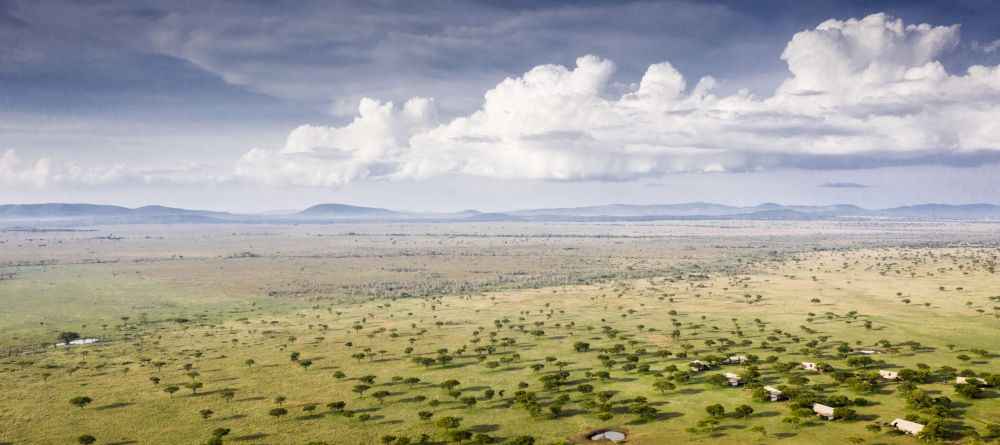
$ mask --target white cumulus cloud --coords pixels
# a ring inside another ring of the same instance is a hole
[[[709,76],[691,82],[668,62],[652,64],[630,92],[612,94],[613,61],[590,55],[578,58],[575,67],[541,65],[516,78],[506,79],[485,93],[481,108],[468,115],[444,121],[438,119],[432,99],[414,98],[400,107],[370,99],[362,99],[357,117],[344,127],[300,126],[290,133],[284,147],[276,150],[253,149],[238,161],[236,176],[274,184],[337,186],[366,178],[387,179],[426,178],[446,174],[561,180],[623,180],[679,172],[722,172],[791,166],[815,168],[869,167],[904,162],[934,162],[1000,150],[1000,66],[972,66],[962,73],[948,73],[938,60],[960,42],[960,26],[908,25],[882,13],[859,19],[829,20],[812,29],[795,34],[781,55],[791,74],[770,96],[760,97],[742,90],[722,97],[713,93],[716,81]]]
[[[48,185],[62,183],[91,185],[117,182],[125,176],[124,167],[120,165],[109,168],[93,167],[82,167],[74,163],[58,163],[47,157],[40,157],[32,163],[21,160],[14,149],[7,149],[0,159],[0,184],[9,186],[30,187],[43,187]]]
[[[357,117],[349,124],[341,128],[307,125],[299,126],[289,134],[284,148],[278,151],[254,149],[240,158],[236,171],[237,176],[256,178],[271,184],[293,183],[316,186],[338,186],[357,179],[383,176],[399,170],[409,148],[408,144],[411,137],[432,127],[437,121],[435,104],[432,99],[415,98],[408,101],[399,109],[391,102],[384,103],[366,98],[361,100]]]
[[[45,186],[51,179],[51,160],[46,158],[42,158],[38,160],[33,164],[26,164],[18,158],[16,151],[12,149],[8,149],[0,159],[0,184],[11,185]]]

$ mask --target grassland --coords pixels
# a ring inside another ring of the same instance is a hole
[[[1000,396],[989,387],[972,399],[955,393],[954,374],[998,374],[995,352],[1000,341],[997,226],[984,224],[930,223],[731,223],[522,226],[194,227],[128,227],[108,238],[104,232],[7,233],[3,241],[9,278],[0,282],[0,330],[7,355],[0,364],[0,443],[64,444],[90,433],[101,443],[205,443],[215,428],[230,428],[224,443],[269,444],[309,443],[372,444],[389,435],[447,443],[450,429],[436,425],[443,416],[462,418],[458,429],[508,443],[525,434],[545,444],[583,441],[583,433],[607,427],[628,433],[628,444],[689,443],[915,443],[917,439],[888,431],[870,432],[865,426],[911,415],[924,422],[933,417],[906,402],[913,390],[950,398],[940,441],[970,444],[1000,420]],[[867,370],[928,369],[928,378],[914,386],[885,380],[866,390],[844,380],[843,373],[864,374],[849,362],[864,347],[878,350]],[[756,356],[757,383],[734,388],[709,383],[714,374],[747,372],[751,366],[722,364],[702,373],[688,372],[690,360],[732,355]],[[868,401],[852,407],[859,419],[827,421],[795,414],[792,406],[808,398],[826,402],[835,394]],[[802,399],[769,403],[753,400],[753,386],[779,385]],[[94,345],[45,348],[63,330],[108,340]],[[825,362],[834,369],[819,374],[783,363]],[[706,406],[719,403],[727,413],[707,423]],[[733,410],[744,403],[754,409],[749,417],[738,419]],[[81,409],[67,403],[75,395],[94,399]],[[630,411],[638,405],[656,409],[644,419]],[[345,401],[347,416],[325,405]],[[287,416],[269,415],[276,407],[288,410]],[[451,379],[459,383],[450,391],[440,386]],[[658,390],[656,381],[669,382],[674,388]],[[576,351],[578,342],[590,343],[588,352]],[[594,402],[605,391],[611,403]],[[545,388],[543,378],[562,383]],[[201,382],[196,393],[184,386]]]

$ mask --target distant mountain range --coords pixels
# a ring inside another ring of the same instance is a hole
[[[489,213],[472,210],[450,213],[420,213],[333,203],[317,205],[298,212],[245,214],[175,208],[154,205],[135,208],[107,205],[55,203],[0,205],[0,224],[7,227],[46,225],[165,224],[249,223],[398,222],[413,221],[439,222],[458,221],[640,221],[673,220],[813,220],[878,219],[939,220],[1000,220],[1000,206],[991,204],[966,204],[962,205],[928,204],[871,210],[845,204],[822,206],[807,206],[766,203],[749,207],[694,202],[677,204],[639,205],[615,204],[583,207],[528,209]]]

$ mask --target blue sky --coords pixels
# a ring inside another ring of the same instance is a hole
[[[93,2],[0,0],[0,145],[0,202],[78,201],[136,205],[152,203],[243,211],[294,208],[332,201],[420,210],[503,209],[538,206],[703,201],[745,205],[768,201],[807,204],[846,202],[872,207],[931,202],[1000,202],[1000,73],[1000,7],[989,1],[907,2],[503,2]]]

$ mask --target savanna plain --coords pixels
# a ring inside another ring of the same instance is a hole
[[[1000,434],[1000,274],[1000,224],[988,222],[854,221],[691,221],[604,223],[415,223],[296,225],[132,225],[0,232],[0,444],[360,444],[475,443],[538,444],[595,443],[592,437],[605,431],[622,432],[626,444],[823,444],[996,443]],[[890,425],[898,418],[924,425],[915,436]],[[817,404],[833,409],[833,420],[816,415]]]

